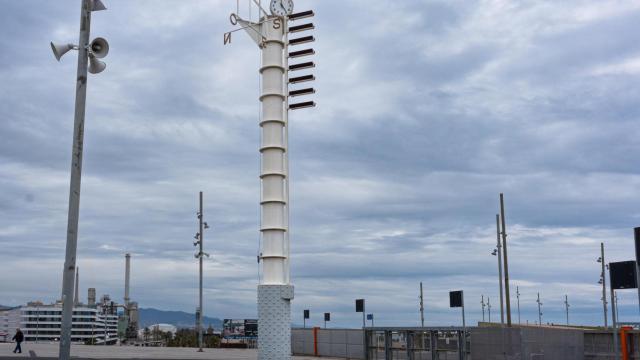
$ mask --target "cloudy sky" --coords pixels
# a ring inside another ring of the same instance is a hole
[[[332,312],[332,326],[357,326],[361,318],[354,311],[354,299],[363,297],[379,325],[418,325],[418,282],[424,282],[427,325],[460,324],[459,310],[448,308],[448,290],[464,289],[469,322],[481,321],[480,295],[491,298],[493,321],[498,313],[497,259],[490,255],[496,243],[495,220],[500,192],[505,192],[513,313],[517,322],[515,287],[519,286],[522,322],[537,320],[536,292],[543,298],[543,322],[564,322],[563,296],[568,293],[572,322],[602,324],[598,262],[600,243],[605,242],[607,262],[633,259],[633,228],[640,225],[640,44],[640,1],[433,1],[297,0],[296,10],[314,9],[317,108],[291,113],[292,279],[296,289],[292,320],[302,323],[302,309],[311,309],[313,324],[320,324],[322,312]],[[243,32],[234,33],[231,45],[223,46],[223,33],[234,28],[227,19],[237,8],[234,0],[103,0],[109,9],[93,15],[92,36],[104,36],[110,43],[106,72],[89,76],[78,254],[83,299],[89,286],[120,300],[123,294],[125,252],[132,253],[132,297],[140,306],[194,312],[197,292],[197,266],[193,249],[198,191],[205,191],[205,219],[212,226],[205,235],[206,249],[212,256],[205,264],[205,315],[223,318],[256,317],[256,300],[259,206],[258,49]],[[71,52],[56,62],[48,42],[78,42],[79,1],[0,0],[0,304],[17,305],[33,300],[52,301],[59,297],[65,246],[77,53]],[[622,291],[619,298],[621,320],[639,321],[636,291]],[[249,18],[249,1],[241,0],[240,15]]]

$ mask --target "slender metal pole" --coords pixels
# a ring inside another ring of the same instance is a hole
[[[517,303],[518,320],[518,324],[521,324],[520,307],[520,297],[519,288],[518,286],[516,287]]]
[[[509,280],[508,262],[507,247],[507,236],[505,216],[504,203],[504,198],[503,193],[500,193],[500,205],[501,213],[502,233],[504,261],[504,274],[506,302],[506,306],[507,326],[511,327],[511,316],[510,303]]]
[[[567,327],[569,324],[569,308],[568,297],[569,296],[565,295],[565,299],[566,315],[566,321]]]
[[[199,236],[199,308],[198,325],[197,323],[198,331],[198,344],[199,348],[198,352],[202,352],[203,342],[203,331],[202,327],[203,307],[203,256],[204,258],[203,247],[204,236],[203,227],[203,193],[201,190],[199,193]]]
[[[463,344],[462,345],[463,352],[462,359],[466,359],[466,328],[465,311],[464,292],[462,292],[462,313],[463,331],[462,336],[461,336]]]
[[[485,296],[481,295],[481,299],[482,315],[482,322],[485,322],[485,308],[484,297]]]
[[[421,281],[420,284],[420,305],[421,323],[421,327],[424,327],[424,311],[423,292],[423,285]]]
[[[70,360],[70,351],[73,303],[74,279],[76,264],[77,240],[82,166],[85,112],[87,82],[88,56],[86,47],[89,43],[91,14],[89,0],[81,0],[81,6],[80,27],[78,47],[78,55],[74,125],[69,198],[67,233],[65,261],[63,273],[62,296],[63,307],[62,312],[61,333],[59,349],[59,360]]]
[[[635,229],[634,227],[634,238],[636,257],[636,281],[640,283],[640,227],[636,227]],[[640,284],[635,284],[637,285],[638,295],[639,303],[638,301],[639,310],[640,312]]]
[[[542,319],[541,304],[539,292],[537,294],[538,315],[539,317],[539,326],[542,326]]]
[[[619,359],[619,351],[618,342],[617,325],[618,321],[617,312],[617,305],[615,301],[615,291],[612,287],[610,291],[611,296],[612,318],[613,333],[614,339],[614,347],[615,359]]]
[[[363,310],[362,314],[363,318],[363,328],[366,328],[366,312],[365,305],[363,302]]]
[[[607,305],[606,284],[605,260],[604,251],[604,245],[605,244],[601,243],[601,258],[600,256],[601,264],[601,271],[602,293],[603,310],[604,318],[604,324],[605,330],[608,326]]]
[[[620,322],[619,317],[619,313],[618,298],[617,291],[615,294],[615,305],[616,319],[616,323],[619,324]]]
[[[502,247],[500,241],[500,216],[496,213],[496,218],[497,240],[497,252],[499,275],[499,285],[500,301],[500,305],[501,325],[504,325],[504,305],[503,292],[502,269],[502,258],[501,253],[502,253],[501,249]]]
[[[490,297],[488,297],[487,300],[488,316],[489,323],[491,323],[491,310]]]

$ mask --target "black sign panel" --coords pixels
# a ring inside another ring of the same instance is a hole
[[[355,302],[356,308],[356,312],[364,312],[365,302],[365,300],[363,299],[356,299]]]
[[[636,273],[636,261],[624,261],[622,262],[609,263],[610,277],[611,289],[628,289],[637,288]]]
[[[244,329],[245,337],[257,337],[258,335],[258,321],[254,319],[245,319],[244,322]]]
[[[304,319],[309,319],[310,317],[310,311],[308,310],[304,310]]]
[[[324,313],[324,321],[330,321],[330,313]]]
[[[458,307],[462,307],[462,297],[463,291],[459,290],[461,291],[451,291],[450,294],[450,306],[451,308]]]

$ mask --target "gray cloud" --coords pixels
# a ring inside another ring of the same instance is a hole
[[[464,288],[471,321],[480,320],[480,295],[490,296],[497,317],[496,258],[490,255],[494,245],[498,192],[506,193],[513,308],[516,285],[520,287],[523,321],[536,319],[535,294],[541,291],[546,321],[563,322],[563,296],[568,293],[574,320],[592,325],[601,322],[597,262],[600,241],[605,243],[610,261],[632,258],[632,228],[640,223],[637,143],[639,86],[638,5],[596,4],[587,1],[508,4],[428,1],[388,2],[299,1],[296,8],[316,10],[316,109],[291,113],[292,227],[292,275],[296,290],[294,321],[301,322],[302,309],[310,308],[317,324],[323,311],[332,311],[332,326],[358,326],[361,317],[353,312],[353,300],[363,296],[380,325],[413,325],[418,323],[417,283],[425,282],[428,324],[457,324],[460,314],[447,306],[447,291]],[[212,227],[204,240],[212,258],[206,263],[206,313],[218,317],[255,317],[259,209],[258,50],[243,33],[234,33],[232,45],[223,46],[222,34],[232,28],[227,19],[236,4],[219,1],[108,1],[109,10],[93,15],[92,36],[105,36],[111,45],[106,72],[89,78],[89,83],[78,255],[83,293],[90,285],[117,298],[122,297],[124,252],[133,252],[133,296],[142,306],[191,311],[195,308],[197,269],[190,240],[196,230],[197,191],[205,191],[205,216]],[[0,262],[8,275],[0,278],[0,304],[18,304],[37,299],[52,301],[59,295],[64,252],[76,60],[72,52],[57,63],[50,54],[49,41],[77,41],[78,1],[45,2],[0,0],[0,81]],[[632,320],[636,310],[634,293],[621,293],[621,316]]]

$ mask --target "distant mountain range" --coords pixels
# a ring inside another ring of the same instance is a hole
[[[151,325],[162,323],[170,324],[180,328],[191,328],[195,327],[195,314],[181,311],[167,311],[150,308],[139,308],[139,314],[140,328],[144,328]],[[204,316],[203,319],[203,325],[206,329],[210,325],[217,330],[222,330],[222,321],[221,319]]]

